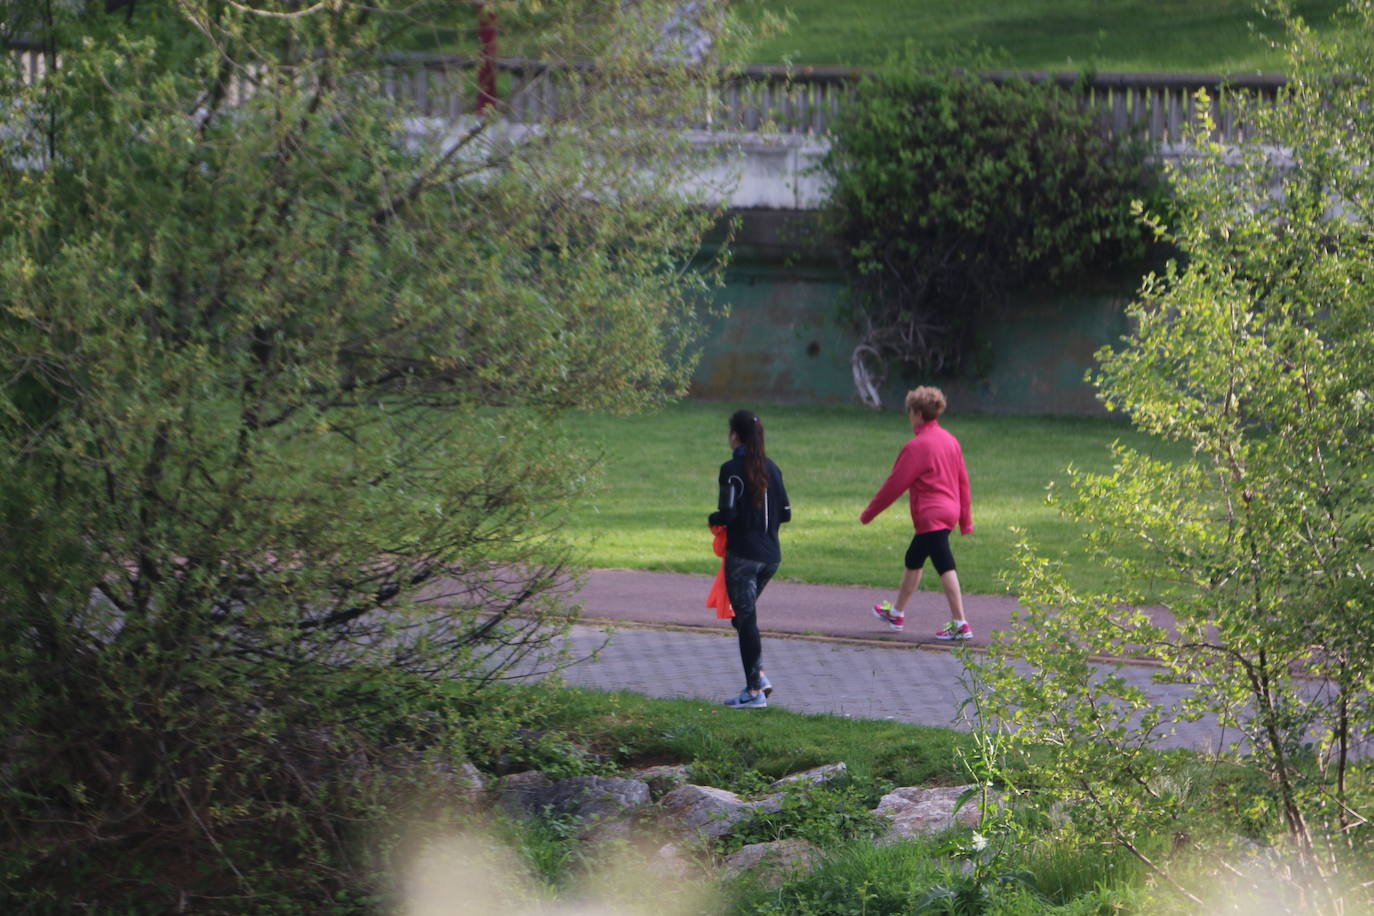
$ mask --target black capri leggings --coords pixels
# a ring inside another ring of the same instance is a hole
[[[949,543],[950,529],[939,529],[934,531],[916,534],[911,542],[905,557],[905,567],[909,570],[917,570],[922,568],[927,558],[931,560],[939,576],[956,569],[955,561]]]

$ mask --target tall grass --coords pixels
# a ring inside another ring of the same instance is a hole
[[[574,512],[567,532],[589,566],[708,574],[714,568],[705,516],[716,507],[718,465],[729,457],[726,422],[735,405],[686,402],[639,416],[584,415],[577,419],[574,436],[581,446],[605,453],[605,473],[597,492]],[[887,475],[899,448],[912,435],[904,413],[875,413],[862,408],[754,405],[765,423],[768,453],[781,467],[793,510],[793,522],[782,529],[784,559],[779,575],[785,579],[816,583],[891,586],[899,577],[913,525],[903,497],[867,527],[857,517]],[[970,474],[975,532],[952,540],[964,589],[977,593],[1000,592],[1015,540],[1012,527],[1022,528],[1048,555],[1065,556],[1073,582],[1086,588],[1102,585],[1106,573],[1086,557],[1075,528],[1046,503],[1047,486],[1062,479],[1069,463],[1086,470],[1109,470],[1109,444],[1118,439],[1157,454],[1175,452],[1114,420],[1085,418],[999,417],[959,413],[955,403],[941,423],[961,440]],[[938,579],[929,574],[923,588],[938,588]]]
[[[1135,911],[1132,902],[1142,897],[1139,870],[1127,877],[1102,871],[1101,856],[1090,856],[1078,862],[1042,862],[1033,855],[1017,856],[1006,865],[1028,871],[1034,890],[1009,882],[1004,884],[991,880],[979,890],[949,857],[947,838],[937,835],[884,846],[858,841],[828,850],[822,866],[775,889],[756,884],[742,887],[731,912],[745,916],[814,916],[923,913],[942,914],[979,912],[1001,916],[1084,916]],[[963,886],[975,901],[948,900],[918,909],[934,886]],[[1072,891],[1047,895],[1038,890],[1042,866],[1077,885]]]

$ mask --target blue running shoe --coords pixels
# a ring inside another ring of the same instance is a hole
[[[767,699],[763,692],[752,695],[747,688],[739,694],[724,701],[724,705],[733,708],[767,708]]]
[[[766,676],[760,671],[760,689],[765,698],[770,697],[773,690],[773,686]]]

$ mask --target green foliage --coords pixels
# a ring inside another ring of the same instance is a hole
[[[696,297],[708,277],[684,269],[712,215],[679,194],[692,153],[667,129],[695,109],[706,73],[658,60],[659,26],[673,4],[501,3],[503,13],[535,15],[546,58],[589,60],[573,120],[537,125],[522,138],[496,119],[442,127],[410,121],[379,92],[378,50],[453,13],[453,3],[328,2],[279,17],[240,3],[134,4],[114,17],[87,4],[6,3],[8,23],[58,52],[62,65],[31,85],[0,63],[0,676],[6,909],[270,910],[294,900],[370,894],[376,878],[355,834],[389,795],[389,767],[413,752],[456,753],[452,729],[421,716],[443,682],[472,695],[524,656],[547,652],[570,614],[551,589],[568,563],[556,526],[587,481],[591,461],[558,438],[556,416],[570,408],[628,409],[658,402],[685,387],[693,357]]]
[[[562,718],[562,695],[552,690],[509,688],[471,691],[458,684],[449,684],[439,690],[433,700],[451,721],[453,738],[463,749],[467,760],[482,771],[499,773],[539,770],[554,779],[605,774],[615,769],[611,756],[589,751],[585,743],[572,740],[564,728],[548,726],[551,719]],[[372,714],[383,718],[388,710],[376,709]]]
[[[1093,117],[1079,109],[1079,91],[1013,77],[994,83],[973,70],[951,69],[908,54],[863,80],[836,126],[834,142],[822,165],[832,184],[830,205],[850,275],[852,317],[862,339],[856,353],[856,375],[865,358],[881,369],[889,360],[929,374],[972,369],[981,309],[1023,285],[1055,280],[1081,269],[1143,254],[1145,237],[1129,205],[1147,190],[1144,148],[1137,140],[1104,138]]]
[[[988,670],[997,709],[1037,751],[1026,757],[1036,780],[1069,806],[1078,829],[1138,853],[1157,880],[1197,907],[1219,895],[1272,899],[1292,912],[1370,907],[1371,835],[1365,820],[1374,797],[1367,767],[1353,763],[1358,745],[1374,721],[1369,699],[1374,662],[1373,491],[1368,462],[1374,450],[1374,284],[1370,277],[1374,134],[1361,114],[1374,99],[1374,7],[1352,2],[1343,30],[1322,40],[1292,19],[1289,103],[1255,120],[1266,145],[1225,150],[1206,141],[1209,100],[1202,98],[1197,157],[1172,176],[1179,200],[1176,223],[1154,219],[1156,230],[1187,256],[1142,285],[1135,332],[1120,348],[1104,351],[1097,381],[1104,400],[1130,414],[1137,428],[1191,448],[1192,460],[1166,462],[1123,447],[1110,474],[1075,474],[1060,505],[1082,528],[1115,582],[1094,594],[1073,589],[1056,566],[1024,546],[1015,585],[1026,608],[1012,640],[993,654]],[[1128,647],[1152,653],[1161,664],[1156,677],[1190,688],[1178,705],[1164,706],[1121,678],[1088,665],[1090,657]],[[1152,751],[1154,739],[1198,718],[1221,723],[1233,737],[1202,780],[1193,761]],[[1136,608],[1146,581],[1162,582],[1171,626]],[[1146,853],[1144,838],[1173,835],[1177,841],[1160,855]],[[1032,685],[1013,670],[1014,659],[1028,659],[1039,672]],[[1120,546],[1148,545],[1149,553],[1125,556]],[[1247,836],[1247,842],[1227,843],[1227,830]]]
[[[735,912],[757,916],[871,916],[911,912],[911,905],[924,888],[936,883],[944,873],[937,861],[938,841],[908,842],[879,847],[866,840],[858,840],[831,850],[820,867],[772,892],[759,889],[740,898]]]
[[[862,839],[829,848],[823,862],[813,872],[793,878],[774,890],[757,886],[741,888],[731,912],[756,916],[881,916],[917,913],[977,913],[1004,916],[1092,916],[1139,911],[1132,905],[1144,902],[1145,894],[1121,881],[1101,881],[1096,859],[1089,859],[1081,869],[1082,888],[1063,898],[1048,898],[1026,884],[1035,881],[1040,862],[1030,853],[1016,860],[1025,864],[1023,874],[1010,867],[989,879],[977,883],[948,855],[953,847],[967,843],[967,834],[908,841],[880,847]]]
[[[975,866],[974,870],[967,873],[953,874],[946,880],[928,889],[915,902],[912,912],[918,914],[947,914],[951,916],[980,916],[993,910],[1003,889],[1013,887],[1030,890],[1029,876],[1025,873],[1001,871],[986,873]]]
[[[1054,831],[1041,826],[1038,833],[1026,831],[1027,842],[1016,850],[1014,858],[1026,872],[1036,897],[1042,904],[1063,907],[1082,907],[1081,912],[1097,912],[1089,908],[1095,898],[1107,913],[1121,911],[1123,902],[1147,885],[1145,869],[1140,862],[1118,847],[1087,842],[1079,835]]]
[[[552,887],[565,885],[579,873],[594,864],[595,858],[590,845],[582,841],[580,821],[572,814],[561,815],[546,811],[535,816],[507,825],[505,839],[512,842],[524,862],[528,864],[534,875]]]

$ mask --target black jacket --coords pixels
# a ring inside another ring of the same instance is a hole
[[[791,520],[790,505],[779,468],[770,460],[766,461],[768,484],[763,505],[756,507],[745,473],[745,463],[742,449],[720,467],[718,510],[709,516],[708,525],[723,525],[727,527],[727,553],[755,561],[776,564],[782,560],[778,536],[779,525]]]

